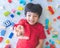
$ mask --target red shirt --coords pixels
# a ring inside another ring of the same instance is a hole
[[[30,25],[25,19],[21,19],[23,20],[20,20],[18,24],[15,24],[16,28],[18,25],[22,25],[24,27],[25,33],[24,31],[24,36],[28,36],[30,38],[28,39],[20,39],[18,40],[16,48],[36,48],[36,47],[38,44],[39,39],[45,39],[46,37],[44,31],[44,27],[41,25],[43,24],[37,23],[34,25]]]

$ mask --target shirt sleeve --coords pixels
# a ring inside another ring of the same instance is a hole
[[[25,24],[25,19],[21,19],[17,24],[14,24],[13,28],[13,30],[15,26],[16,28],[19,24],[20,25],[24,26]]]
[[[39,39],[45,39],[46,37],[46,35],[44,30],[44,26],[41,26],[40,29]]]

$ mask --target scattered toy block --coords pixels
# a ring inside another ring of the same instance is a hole
[[[13,37],[14,33],[11,32],[9,36],[10,39]]]
[[[18,11],[17,14],[18,15],[22,14]]]
[[[2,42],[3,38],[4,37],[0,37],[0,42]]]
[[[4,47],[5,48],[11,48],[11,45],[9,44]]]
[[[8,16],[10,13],[11,12],[8,11],[4,12],[4,16]]]
[[[12,0],[8,0],[9,3],[12,3]]]
[[[9,27],[11,24],[10,20],[5,20],[7,21],[3,22],[5,27]]]
[[[17,9],[18,10],[22,10],[25,9],[21,6],[18,6]]]
[[[10,17],[13,18],[14,18],[14,14],[11,14]]]
[[[23,5],[27,4],[26,3],[26,1],[24,0],[19,0],[19,3]]]
[[[1,33],[2,36],[5,36],[6,30],[2,30]]]
[[[7,43],[5,44],[9,44],[10,42],[11,41],[7,39],[5,42]]]
[[[53,10],[52,6],[48,6],[48,9],[51,15],[52,14],[53,15],[54,14],[54,10]]]

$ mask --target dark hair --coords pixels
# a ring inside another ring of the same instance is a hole
[[[38,4],[28,3],[25,7],[25,16],[27,12],[33,12],[38,14],[39,16],[40,17],[42,13],[42,8],[40,4]]]

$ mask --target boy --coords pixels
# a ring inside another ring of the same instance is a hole
[[[19,23],[14,25],[14,30],[17,36],[20,37],[22,34],[23,38],[24,36],[27,37],[26,39],[24,38],[18,40],[16,48],[43,48],[43,44],[44,40],[46,37],[44,31],[44,27],[42,26],[43,25],[38,22],[39,18],[41,15],[42,11],[42,7],[38,4],[28,3],[25,7],[25,13],[26,19],[23,19],[19,21]]]

